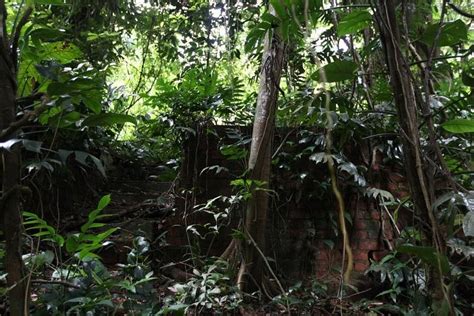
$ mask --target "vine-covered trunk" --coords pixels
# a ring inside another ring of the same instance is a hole
[[[20,174],[21,160],[19,148],[15,145],[8,149],[0,149],[2,161],[2,193],[0,201],[1,221],[1,228],[3,232],[6,244],[5,268],[7,273],[7,283],[9,292],[10,315],[23,315],[28,313],[26,303],[28,299],[27,284],[27,279],[25,278],[21,253],[21,242],[22,238],[20,203]],[[6,32],[6,10],[4,1],[0,1],[0,132],[6,129],[15,121],[16,113],[16,74],[9,43]],[[16,132],[8,137],[11,140],[16,138]]]
[[[400,126],[400,139],[402,140],[404,165],[411,195],[416,210],[421,216],[429,221],[431,231],[426,234],[427,240],[435,248],[438,259],[446,254],[446,244],[445,237],[440,230],[432,209],[434,198],[434,179],[428,175],[432,174],[431,165],[427,162],[421,147],[417,106],[422,106],[417,103],[417,99],[413,75],[404,55],[400,32],[400,19],[398,21],[394,1],[377,1],[376,16],[386,56],[386,61],[388,69]],[[433,287],[432,297],[435,304],[440,309],[442,304],[448,304],[452,313],[452,298],[444,284],[440,261],[431,271],[431,278],[430,282]]]
[[[244,232],[248,239],[243,245],[244,256],[239,273],[238,282],[240,288],[250,288],[247,280],[252,279],[259,287],[264,277],[264,259],[262,255],[265,251],[265,235],[269,202],[269,186],[271,171],[272,142],[274,132],[278,93],[282,70],[284,53],[284,45],[275,30],[271,29],[265,36],[264,50],[262,60],[258,97],[253,127],[252,138],[248,167],[251,184],[252,197],[248,203],[245,216],[244,227]],[[248,274],[251,278],[244,277]]]

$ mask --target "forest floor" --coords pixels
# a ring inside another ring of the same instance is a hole
[[[179,233],[185,232],[182,216],[177,209],[175,203],[174,182],[160,182],[160,166],[141,165],[130,170],[118,169],[111,171],[105,183],[96,189],[97,199],[85,202],[88,206],[78,212],[82,216],[74,218],[65,217],[62,232],[67,233],[78,231],[87,220],[88,211],[93,209],[95,201],[104,195],[111,194],[111,202],[103,212],[109,215],[100,221],[106,223],[108,228],[115,227],[119,230],[110,237],[110,243],[97,252],[105,266],[112,272],[125,263],[137,237],[144,237],[150,243],[149,262],[154,271],[153,287],[156,291],[157,300],[164,301],[166,297],[174,295],[173,285],[177,283],[187,283],[193,276],[193,266],[186,263],[190,256],[179,258],[173,251],[173,247],[168,247],[170,240],[176,244],[183,240],[184,236],[167,236],[176,226],[180,226]],[[341,300],[335,296],[320,297],[302,287],[301,291],[295,290],[293,299],[309,302],[308,310],[304,311],[300,307],[295,309],[291,308],[291,315],[331,315],[343,309],[352,314],[360,314],[353,311],[359,309],[359,303],[352,300]],[[259,299],[254,297],[236,312],[231,314],[244,315],[267,315],[288,314],[286,305],[279,302],[262,305]],[[182,244],[183,248],[190,245]]]

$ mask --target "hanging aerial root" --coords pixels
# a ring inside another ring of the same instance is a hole
[[[353,270],[353,255],[352,250],[350,246],[349,235],[348,233],[344,215],[345,211],[345,205],[344,200],[340,191],[337,185],[337,179],[335,170],[334,165],[334,161],[330,155],[328,158],[328,168],[330,173],[332,189],[338,203],[338,216],[340,228],[343,238],[343,245],[345,256],[347,259],[347,265],[344,274],[344,282],[347,283],[350,281],[351,274]]]

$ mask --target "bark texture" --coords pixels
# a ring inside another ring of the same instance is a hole
[[[376,16],[386,56],[386,61],[389,72],[391,85],[398,114],[400,127],[400,136],[403,147],[403,158],[406,169],[406,174],[412,198],[417,212],[424,218],[428,219],[431,226],[431,231],[427,233],[428,242],[432,244],[440,255],[444,255],[446,251],[446,243],[441,233],[436,219],[431,208],[435,198],[432,166],[427,162],[421,147],[417,106],[422,107],[422,104],[417,104],[416,88],[410,68],[405,58],[400,33],[400,21],[396,19],[397,15],[394,2],[381,0],[376,3]],[[452,309],[452,299],[445,287],[441,270],[436,268],[431,271],[431,282],[433,286],[432,297],[434,302],[448,302]]]
[[[243,245],[244,256],[239,275],[238,283],[241,288],[248,288],[247,277],[249,274],[258,287],[264,279],[264,263],[262,257],[257,250],[257,246],[264,254],[265,250],[265,235],[269,203],[269,195],[268,191],[271,172],[272,143],[275,125],[275,115],[284,56],[284,45],[274,29],[266,33],[260,78],[259,90],[253,127],[252,138],[248,167],[250,179],[263,182],[262,186],[252,186],[252,197],[248,204],[245,216],[244,229],[245,233],[250,240]]]
[[[24,273],[23,264],[21,253],[21,245],[22,237],[20,203],[20,170],[21,162],[20,151],[17,145],[8,150],[1,150],[2,162],[2,193],[0,202],[1,210],[1,227],[4,234],[6,245],[6,251],[5,266],[7,274],[7,283],[9,290],[8,294],[10,306],[10,315],[24,315],[28,313],[26,304],[28,296],[27,285],[27,280]],[[0,132],[8,128],[15,121],[16,115],[16,74],[15,67],[12,56],[16,56],[16,52],[11,52],[10,45],[6,32],[6,19],[7,17],[5,3],[3,0],[0,3]],[[10,137],[11,140],[17,137],[17,133],[13,133]]]

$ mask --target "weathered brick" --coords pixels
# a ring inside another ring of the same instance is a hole
[[[354,270],[358,272],[363,272],[369,268],[369,263],[367,262],[356,261],[354,264]]]
[[[367,251],[355,250],[353,254],[353,259],[357,261],[358,260],[363,260],[368,261],[368,253]]]
[[[357,249],[358,247],[358,239],[352,238],[350,241],[350,245],[352,249]]]
[[[394,237],[393,230],[392,226],[389,224],[385,224],[385,226],[384,233],[386,238],[390,240],[393,240]]]
[[[306,181],[301,182],[294,179],[295,172],[309,172],[314,179],[326,179],[326,167],[322,165],[317,167],[313,164],[307,165],[301,161],[297,165],[298,170],[286,171],[273,167],[272,188],[282,191],[289,196],[295,192],[302,192],[301,196],[295,196],[279,208],[279,216],[271,216],[276,228],[269,231],[269,237],[277,253],[288,261],[288,268],[297,270],[300,265],[291,263],[300,260],[298,251],[305,248],[308,242],[313,258],[313,271],[318,275],[325,275],[341,263],[342,255],[342,239],[340,233],[337,238],[333,231],[333,223],[330,216],[337,221],[337,212],[334,208],[334,200],[320,197],[320,190]],[[369,254],[377,259],[384,255],[382,244],[379,240],[381,224],[380,219],[381,215],[376,206],[376,202],[372,199],[357,198],[351,194],[347,195],[347,208],[351,213],[354,223],[350,228],[352,230],[350,241],[354,254],[356,271],[362,272],[369,267]],[[183,174],[185,187],[193,185],[194,161],[199,171],[206,166],[219,164],[236,173],[245,171],[245,165],[239,162],[226,160],[220,153],[219,146],[223,144],[232,144],[234,140],[225,138],[227,127],[216,127],[216,135],[222,136],[221,140],[210,134],[185,146],[187,148],[184,166],[189,166]],[[406,194],[407,186],[401,170],[395,170],[393,166],[382,165],[383,154],[378,151],[375,167],[381,173],[382,179],[370,184],[372,186],[391,191],[397,198],[402,194]],[[199,203],[205,203],[208,197],[231,192],[229,173],[214,174],[212,172],[201,175],[198,180],[200,188],[198,198]],[[186,245],[185,228],[170,231],[167,237],[173,244]],[[393,236],[392,225],[387,220],[387,216],[383,213],[385,237],[391,240]],[[299,147],[287,145],[284,150],[290,158],[300,151]],[[188,223],[208,223],[212,218],[189,217]],[[252,127],[246,128],[235,127],[245,135],[250,135]],[[323,241],[331,239],[334,243],[334,249],[330,249]],[[286,134],[280,135],[276,133],[276,144],[280,143]],[[181,216],[177,216],[177,224],[182,223]],[[295,137],[292,141],[297,145],[299,140]],[[198,155],[192,149],[198,146]],[[185,207],[177,205],[180,211]]]
[[[358,240],[363,239],[367,239],[368,237],[368,232],[364,230],[358,230],[353,234],[353,238]]]
[[[368,235],[368,239],[377,239],[380,233],[380,231],[377,227],[377,229],[367,229],[366,231]]]
[[[370,218],[370,213],[365,209],[361,209],[356,212],[356,214],[355,218],[358,219],[366,219]]]
[[[301,208],[295,207],[296,208],[292,208],[288,215],[289,218],[292,219],[306,219],[311,218],[311,215],[309,211]]]
[[[362,250],[377,250],[379,247],[379,242],[376,240],[367,239],[365,240],[360,240],[358,243],[358,248]]]
[[[375,220],[380,220],[381,216],[380,212],[376,210],[375,210],[371,212],[371,218]]]
[[[367,228],[367,222],[364,220],[359,220],[354,223],[354,227],[358,230],[363,230]]]
[[[319,262],[317,263],[329,260],[330,257],[329,252],[330,251],[326,250],[320,249],[316,255],[316,260]]]

